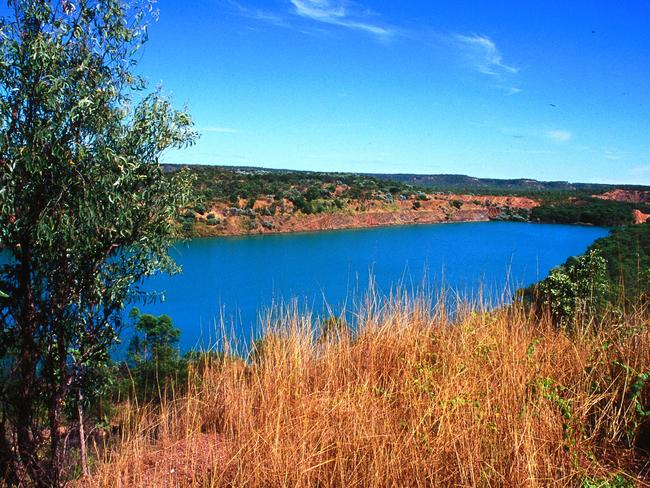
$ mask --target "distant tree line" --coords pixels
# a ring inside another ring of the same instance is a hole
[[[646,204],[637,204],[604,200],[596,198],[586,197],[579,199],[569,199],[547,202],[533,209],[530,216],[531,220],[548,223],[573,224],[589,224],[601,226],[620,226],[632,223],[633,209],[638,209],[644,212],[650,213],[650,206]]]

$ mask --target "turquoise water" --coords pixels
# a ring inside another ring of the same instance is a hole
[[[211,345],[215,340],[220,315],[241,341],[246,341],[258,333],[258,314],[274,304],[297,298],[302,307],[312,309],[316,316],[324,312],[326,303],[335,310],[367,290],[370,276],[375,280],[377,290],[385,294],[400,283],[409,290],[425,284],[434,290],[443,285],[471,296],[482,286],[494,298],[504,290],[528,285],[546,276],[551,268],[565,261],[567,257],[582,253],[595,239],[607,235],[608,228],[501,222],[424,225],[282,235],[198,239],[178,244],[171,254],[183,268],[183,273],[173,276],[157,276],[146,282],[146,289],[164,292],[165,301],[140,307],[145,312],[170,315],[182,332],[181,349]]]

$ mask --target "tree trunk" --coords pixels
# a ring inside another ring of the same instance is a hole
[[[83,407],[83,395],[80,388],[78,391],[78,408],[79,434],[80,452],[82,472],[83,476],[86,477],[88,476],[88,472],[87,455],[85,434],[84,430]]]
[[[49,479],[48,484],[52,487],[57,487],[61,486],[61,467],[62,463],[61,442],[61,419],[62,403],[59,397],[59,393],[55,391],[50,407],[50,442],[51,450],[48,475]]]
[[[16,474],[19,479],[23,479],[26,473],[35,481],[43,477],[43,470],[38,458],[36,442],[32,433],[34,400],[34,385],[36,377],[36,360],[38,353],[34,336],[36,321],[36,313],[31,278],[31,248],[28,242],[21,242],[21,261],[18,276],[18,295],[20,302],[16,323],[19,329],[20,342],[19,369],[20,385],[17,392],[15,405],[16,411],[17,451],[19,468],[20,472]]]

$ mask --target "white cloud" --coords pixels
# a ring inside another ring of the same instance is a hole
[[[232,134],[239,133],[240,131],[236,129],[227,127],[205,127],[203,128],[199,128],[198,130],[199,132],[216,133],[225,133]]]
[[[619,151],[612,151],[608,150],[604,152],[604,157],[609,160],[620,160],[624,158],[625,154]]]
[[[487,36],[475,34],[471,35],[455,34],[452,39],[463,55],[473,68],[477,71],[483,74],[495,77],[500,77],[507,75],[515,74],[519,72],[519,68],[505,64],[502,59],[502,54],[493,41]]]
[[[395,33],[393,29],[366,21],[367,14],[354,13],[349,11],[347,0],[289,0],[294,8],[294,13],[302,17],[326,24],[335,25],[355,30],[363,31],[374,35],[380,38],[385,39],[392,37]]]
[[[569,131],[565,130],[550,130],[546,132],[546,136],[550,139],[557,142],[564,142],[568,141],[573,138],[573,134]]]

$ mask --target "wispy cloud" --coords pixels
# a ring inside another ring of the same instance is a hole
[[[288,21],[282,16],[276,13],[257,8],[251,8],[243,5],[235,0],[227,0],[227,3],[240,15],[244,17],[279,26],[285,27],[289,27]]]
[[[395,35],[395,29],[385,26],[372,22],[368,19],[369,15],[365,12],[358,12],[351,9],[350,4],[347,0],[290,0],[296,15],[318,22],[366,32],[371,34],[381,39],[387,40]]]
[[[550,130],[546,132],[546,136],[550,139],[557,142],[565,142],[571,140],[573,136],[572,132],[565,130],[561,130],[558,129],[554,130]]]
[[[606,150],[604,153],[604,157],[609,160],[619,160],[624,159],[625,155],[624,153],[620,151]]]
[[[521,88],[517,87],[509,87],[499,86],[499,88],[501,88],[504,90],[506,95],[514,95],[522,92],[523,91]]]
[[[454,33],[440,36],[444,43],[452,49],[457,57],[465,63],[472,70],[489,77],[493,80],[493,87],[501,91],[507,96],[515,95],[523,91],[520,87],[515,85],[514,77],[519,73],[520,69],[503,61],[503,55],[493,40],[487,36],[479,34],[469,34]]]
[[[437,45],[453,53],[455,57],[463,59],[470,68],[493,79],[493,87],[501,91],[507,96],[518,94],[523,91],[512,78],[521,70],[503,61],[502,53],[493,40],[487,36],[482,34],[438,33],[424,27],[416,29],[393,25],[378,20],[378,15],[354,0],[281,0],[287,9],[272,11],[246,6],[242,0],[223,0],[233,8],[239,15],[273,25],[312,33],[316,25],[333,26],[365,33],[385,42],[398,38],[421,42],[429,42],[434,38]]]
[[[475,34],[471,35],[457,34],[453,34],[452,39],[465,58],[475,70],[483,74],[495,77],[502,77],[505,75],[515,74],[519,72],[519,68],[504,63],[502,55],[500,51],[493,40],[486,36]]]
[[[201,127],[203,128],[198,128],[198,131],[204,133],[218,133],[235,134],[241,132],[237,129],[228,127]]]

